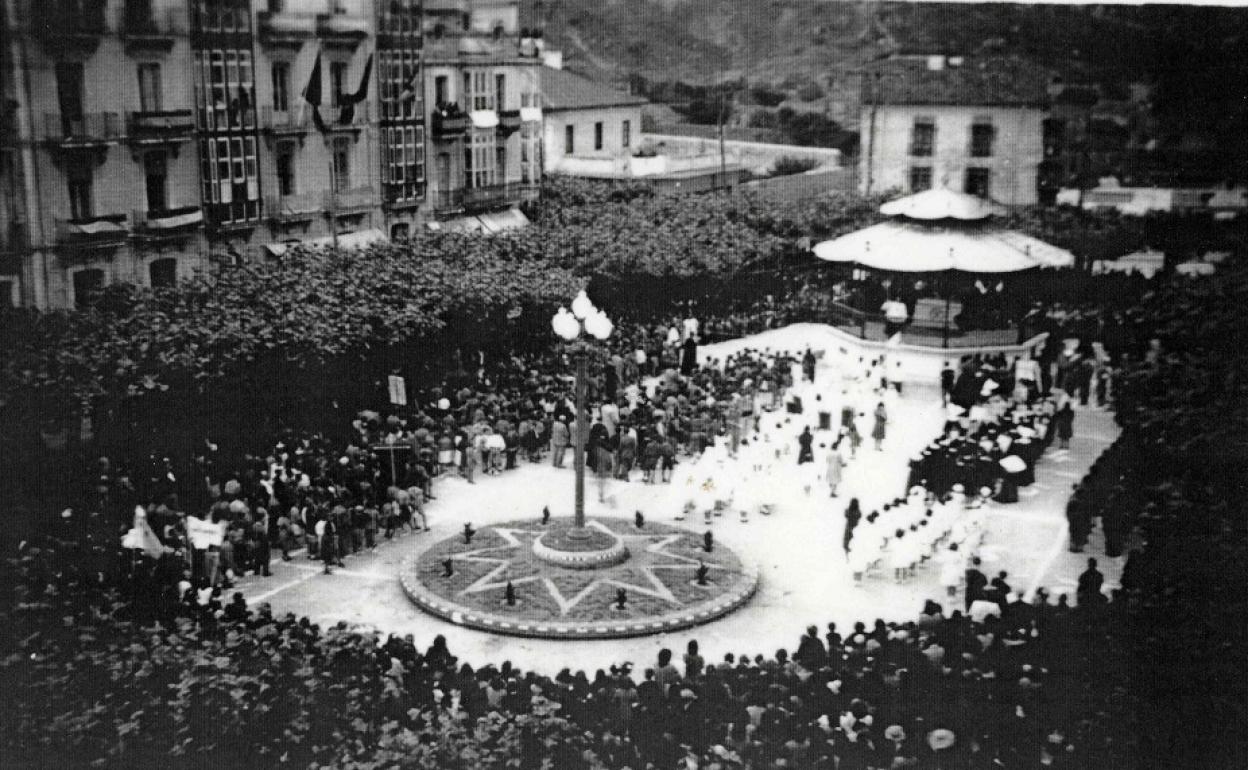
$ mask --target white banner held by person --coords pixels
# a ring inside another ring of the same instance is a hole
[[[191,542],[192,547],[202,550],[214,546],[220,546],[224,538],[224,528],[223,523],[216,523],[188,516],[186,520],[188,536]]]
[[[390,375],[388,379],[389,383],[389,395],[390,403],[394,405],[403,406],[407,406],[407,398],[404,377],[396,375]]]

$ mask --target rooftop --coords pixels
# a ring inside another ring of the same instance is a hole
[[[593,81],[571,72],[565,70],[543,67],[541,71],[541,86],[544,110],[571,110],[642,105],[648,103],[646,99],[619,91],[607,85]]]
[[[1048,73],[1040,67],[1018,59],[999,57],[953,57],[933,56],[889,59],[869,65],[864,72],[862,98],[864,104],[946,105],[1040,107],[1048,103]]]

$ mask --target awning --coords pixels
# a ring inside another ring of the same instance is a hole
[[[484,228],[480,221],[477,217],[460,217],[441,221],[431,221],[426,223],[427,228],[432,231],[453,233],[462,232],[481,232]]]
[[[380,229],[369,229],[357,232],[340,234],[337,237],[337,249],[351,249],[362,248],[376,242],[386,240],[386,236]],[[266,244],[265,248],[274,256],[280,257],[290,248],[295,246],[315,248],[324,247],[332,247],[334,243],[334,236],[326,236],[299,242],[283,242]]]
[[[195,208],[195,210],[185,213],[167,216],[153,216],[149,215],[145,223],[147,228],[160,230],[167,229],[173,229],[198,224],[203,221],[202,209]]]
[[[527,217],[518,209],[513,208],[500,212],[495,212],[483,214],[478,217],[487,232],[496,233],[506,230],[521,229],[530,223]]]
[[[73,235],[92,236],[110,234],[123,234],[128,231],[124,224],[103,219],[91,221],[78,223],[67,221],[64,226],[66,232]]]
[[[514,208],[503,211],[487,213],[476,216],[460,217],[442,221],[431,221],[426,224],[428,229],[435,232],[458,232],[465,233],[472,232],[488,234],[493,234],[508,230],[523,228],[529,224],[527,217],[519,210]]]
[[[876,269],[906,272],[933,272],[949,270],[982,273],[1014,272],[1041,266],[1062,267],[1072,265],[1075,259],[1069,252],[1024,234],[1007,230],[947,228],[903,222],[888,221],[816,245],[813,250],[817,257],[828,261],[856,263]]]
[[[499,124],[499,117],[497,112],[493,110],[474,110],[469,113],[470,119],[474,128],[485,129],[496,128]]]

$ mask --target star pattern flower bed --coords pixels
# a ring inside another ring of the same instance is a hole
[[[639,530],[630,519],[595,518],[588,523],[598,544],[622,541],[630,555],[623,563],[591,569],[564,567],[538,558],[532,550],[535,539],[560,541],[573,522],[560,518],[543,525],[536,519],[507,522],[480,529],[467,545],[461,535],[443,540],[403,566],[400,578],[409,597],[422,609],[457,624],[506,634],[553,638],[611,638],[664,632],[708,622],[743,605],[757,589],[758,572],[728,548],[717,543],[709,554],[703,550],[702,534],[664,524],[648,523]],[[706,585],[697,585],[697,571],[703,563],[707,568]],[[514,589],[515,605],[507,604],[507,583]],[[617,608],[617,592],[625,591],[625,608]],[[449,559],[453,574],[447,577],[445,562]]]

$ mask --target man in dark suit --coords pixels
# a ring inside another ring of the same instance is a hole
[[[1078,605],[1090,605],[1103,601],[1103,596],[1101,592],[1105,576],[1097,569],[1097,562],[1095,558],[1088,558],[1088,568],[1078,578],[1077,597]]]
[[[973,557],[972,566],[965,571],[965,606],[968,612],[974,601],[981,599],[988,582],[987,578],[980,570],[981,561],[979,557]]]

